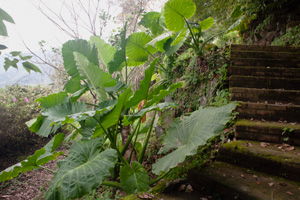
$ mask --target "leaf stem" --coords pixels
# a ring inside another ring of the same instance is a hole
[[[54,174],[55,173],[57,172],[43,166],[38,165],[38,167],[39,167],[50,172]]]
[[[170,171],[166,172],[165,172],[161,175],[155,179],[151,180],[149,183],[149,185],[153,185],[154,184],[165,177],[167,174],[168,176],[168,174]]]
[[[101,185],[102,185],[108,186],[120,189],[122,189],[122,185],[120,183],[111,181],[103,181]]]
[[[75,129],[81,134],[83,133],[75,126],[71,123],[69,124]]]
[[[191,28],[189,25],[188,20],[187,22],[186,18],[184,18],[185,22],[187,25],[188,29],[189,29],[194,42],[194,45],[193,46],[195,47],[196,53],[199,49],[199,45],[198,47],[197,41]]]
[[[153,126],[155,118],[157,111],[155,111],[153,118],[151,122],[151,124],[147,134],[146,140],[144,142],[143,148],[141,152],[141,154],[139,158],[139,163],[143,163],[142,162],[144,158],[145,152],[148,145],[149,140]]]

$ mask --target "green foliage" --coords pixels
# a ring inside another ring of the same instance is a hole
[[[98,139],[91,140],[86,140],[75,142],[72,146],[70,150],[69,155],[62,163],[58,171],[55,175],[52,183],[46,193],[46,200],[66,199],[77,198],[89,193],[95,188],[96,188],[101,184],[103,180],[110,176],[110,169],[112,169],[117,161],[117,155],[115,150],[111,149],[104,151],[102,149],[102,142]]]
[[[5,25],[3,21],[6,21],[11,23],[15,23],[11,16],[6,12],[2,9],[0,7],[0,35],[4,36],[8,36],[7,34],[7,30]]]
[[[187,155],[188,156],[193,155],[197,152],[198,146],[205,144],[207,140],[213,136],[220,134],[223,130],[226,124],[231,118],[231,111],[236,107],[237,103],[233,103],[220,107],[215,107],[201,108],[197,111],[193,112],[190,116],[184,117],[182,121],[176,121],[172,124],[165,137],[164,136],[163,147],[160,151],[160,153],[165,153],[171,150],[176,150],[164,157],[158,160],[158,162],[153,165],[153,171],[155,174],[159,174],[162,172],[166,172],[175,167],[180,163],[183,162]]]
[[[274,41],[270,44],[273,46],[287,46],[285,45],[292,46],[300,46],[300,26],[295,26],[294,28],[287,30],[287,32],[282,36],[278,38],[274,39]]]

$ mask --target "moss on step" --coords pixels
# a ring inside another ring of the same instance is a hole
[[[236,123],[237,126],[257,126],[273,128],[279,129],[288,128],[286,129],[291,129],[291,128],[295,130],[298,129],[300,130],[300,125],[296,124],[294,125],[282,123],[275,122],[271,122],[253,121],[244,119],[242,120],[238,120]]]

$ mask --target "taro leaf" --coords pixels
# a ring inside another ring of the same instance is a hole
[[[67,98],[67,94],[64,92],[59,92],[61,93],[57,93],[51,94],[45,97],[41,97],[39,98],[34,102],[40,103],[41,107],[45,108],[46,109],[47,109],[56,105],[65,102],[63,101]]]
[[[115,93],[121,91],[124,87],[125,89],[125,84],[123,82],[119,81],[117,81],[117,84],[115,86],[111,87],[105,87],[105,91],[109,93]]]
[[[157,61],[157,59],[156,59],[151,63],[149,68],[145,70],[145,77],[140,83],[140,87],[129,100],[126,104],[125,106],[126,108],[130,108],[137,105],[137,104],[143,100],[147,100],[148,99],[148,95],[151,82],[151,78],[154,71],[155,65]]]
[[[129,60],[140,62],[144,62],[148,60],[148,57],[149,53],[155,53],[155,49],[153,47],[150,49],[148,48],[152,46],[148,46],[147,48],[146,44],[152,40],[151,36],[150,36],[143,32],[137,32],[139,33],[134,33],[130,35],[126,41],[126,55],[127,55]]]
[[[108,64],[113,58],[116,51],[115,47],[112,46],[108,44],[103,40],[99,37],[95,36],[91,36],[93,37],[90,37],[90,42],[94,44],[97,48],[98,52],[98,56],[102,65],[107,69],[108,69]]]
[[[96,47],[88,42],[88,41],[80,39],[75,39],[77,40],[71,40],[63,44],[62,50],[62,54],[64,62],[64,66],[68,74],[73,77],[78,77],[79,75],[75,59],[74,58],[74,52],[77,52],[85,56],[89,61],[90,62],[97,66],[99,65],[98,58],[98,53]]]
[[[177,82],[179,83],[175,83],[170,86],[170,87],[165,90],[160,90],[159,93],[152,93],[150,94],[151,98],[151,99],[147,101],[144,107],[146,108],[156,103],[158,103],[162,100],[168,95],[174,91],[178,88],[180,88],[184,85],[183,84],[182,82]]]
[[[18,69],[17,64],[19,61],[19,60],[15,58],[16,59],[10,60],[9,58],[5,58],[4,67],[6,72],[10,66],[14,67],[14,68]]]
[[[63,103],[56,105],[41,112],[41,114],[51,120],[52,120],[52,123],[57,123],[61,122],[63,124],[67,123],[71,123],[75,121],[80,121],[82,118],[82,113],[86,111],[87,109],[86,104],[82,102],[76,102],[70,103],[72,102],[65,102],[67,103]]]
[[[2,9],[0,7],[0,35],[4,36],[8,36],[7,34],[7,30],[5,24],[2,22],[5,21],[12,23],[15,23],[11,16],[6,12]]]
[[[30,73],[30,71],[32,71],[42,73],[39,68],[35,65],[27,61],[25,62],[22,63],[22,64],[25,70]]]
[[[164,15],[166,25],[169,30],[177,32],[183,29],[185,23],[185,19],[188,19],[193,16],[196,10],[196,6],[195,5],[192,1],[188,0],[170,0],[165,4],[163,13]]]
[[[115,106],[112,111],[100,118],[100,121],[102,127],[100,127],[96,130],[93,136],[93,137],[97,137],[101,136],[104,132],[102,128],[103,127],[105,130],[110,127],[118,123],[121,113],[124,107],[125,103],[131,95],[131,87],[130,87],[127,89],[119,96],[117,104]]]
[[[183,45],[185,40],[183,40],[177,44],[173,46],[170,45],[172,44],[174,40],[173,38],[170,38],[165,42],[163,47],[166,52],[166,55],[169,56],[170,56],[178,50]]]
[[[26,123],[30,131],[34,132],[41,136],[46,137],[48,137],[50,133],[55,133],[56,131],[60,126],[61,125],[57,125],[51,126],[51,125],[53,122],[53,120],[41,115],[37,118],[31,120],[27,122]]]
[[[121,184],[124,190],[127,194],[131,194],[134,193],[147,191],[149,188],[149,177],[147,172],[144,168],[139,162],[135,161],[131,163],[131,166],[129,165],[124,166],[121,170],[120,174],[120,178]]]
[[[163,147],[158,153],[165,153],[171,150],[175,150],[173,152],[160,159],[159,159],[157,163],[153,164],[153,170],[154,174],[158,175],[162,172],[167,172],[181,163],[185,160],[186,156],[190,156],[197,153],[197,149],[200,145],[204,145],[208,139],[216,135],[221,134],[226,124],[230,119],[232,110],[236,108],[237,103],[234,102],[221,107],[210,107],[204,108],[202,107],[198,110],[194,112],[189,116],[183,118],[183,121],[176,120],[169,128],[163,142]]]
[[[156,105],[151,106],[143,109],[139,111],[135,114],[133,115],[125,116],[123,120],[123,125],[127,126],[127,125],[131,124],[137,119],[142,117],[147,113],[151,111],[163,111],[169,108],[173,108],[178,106],[176,104],[167,102],[168,103],[160,103]]]
[[[87,140],[83,140],[78,142],[74,142],[69,152],[69,156],[62,163],[46,193],[46,200],[70,199],[79,198],[86,194],[88,194],[94,189],[98,188],[102,184],[103,180],[107,179],[110,175],[110,171],[115,165],[117,161],[117,152],[113,149],[109,149],[105,151],[101,152],[103,143],[98,139]]]
[[[74,93],[70,96],[70,100],[73,102],[77,101],[77,99],[78,99],[84,94],[88,91],[89,91],[89,89],[88,84],[84,84],[86,85],[83,85],[83,87]]]
[[[231,16],[231,18],[237,18],[239,17],[243,14],[243,10],[241,9],[241,5],[237,6],[236,8],[233,12]]]
[[[11,179],[18,176],[20,172],[21,173],[32,170],[32,169],[49,162],[51,160],[55,160],[56,158],[60,153],[54,152],[55,149],[60,146],[63,141],[65,135],[61,133],[55,135],[46,145],[45,147],[39,150],[35,151],[34,155],[30,156],[25,160],[21,162],[6,169],[0,173],[0,181],[3,182]]]
[[[112,87],[116,85],[116,81],[107,73],[106,73],[101,69],[97,66],[92,63],[90,63],[88,59],[83,55],[79,53],[75,52],[74,53],[74,58],[76,62],[77,66],[79,72],[81,77],[89,80],[89,81],[92,85],[93,88],[96,92],[98,98],[100,102],[106,100],[107,98],[105,87]]]
[[[204,30],[210,29],[208,28],[212,28],[211,27],[214,23],[214,19],[210,17],[204,20],[199,22],[199,24],[201,28],[202,32]]]
[[[121,49],[120,49],[115,53],[112,61],[108,63],[108,69],[110,74],[111,74],[116,71],[121,71],[124,66],[123,63],[125,62],[126,58],[126,49],[125,51],[126,45],[126,28],[127,24],[125,24],[123,31],[121,31],[120,35],[121,43],[120,45]]]
[[[178,35],[175,40],[171,43],[171,46],[175,46],[179,44],[184,42],[188,37],[190,32],[188,28],[186,26]]]
[[[71,77],[69,81],[65,84],[64,89],[66,92],[70,93],[74,93],[81,89],[82,88],[81,85],[81,77],[79,76],[75,77]]]
[[[170,37],[173,33],[172,31],[167,31],[169,32],[166,32],[151,40],[147,45],[157,46],[156,45],[156,43],[160,41],[165,40],[165,39]]]
[[[149,12],[145,14],[139,23],[139,25],[141,25],[145,27],[150,29],[153,35],[155,35],[162,34],[163,30],[164,30],[162,26],[161,28],[160,21],[160,13],[158,12]]]

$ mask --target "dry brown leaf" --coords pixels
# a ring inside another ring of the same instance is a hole
[[[262,142],[261,141],[260,146],[265,147],[270,146],[270,143]]]
[[[288,147],[284,150],[291,151],[295,150],[295,147],[293,146],[289,146],[291,147]]]
[[[187,185],[182,184],[178,189],[178,191],[184,191],[186,186]]]
[[[189,184],[188,184],[185,191],[187,193],[191,193],[193,190],[192,186]]]
[[[240,176],[245,179],[245,177],[242,173]]]
[[[267,184],[270,186],[271,187],[275,184],[272,182]]]
[[[285,192],[290,195],[293,195],[293,193],[289,191]]]
[[[246,143],[246,147],[253,147],[253,145],[251,143],[247,142]]]
[[[282,186],[287,186],[287,184],[283,182],[279,182],[279,185]]]
[[[146,193],[142,193],[144,194],[138,195],[139,198],[144,199],[153,199],[154,197],[154,195]]]
[[[266,120],[262,119],[261,120],[262,122],[266,122]]]

